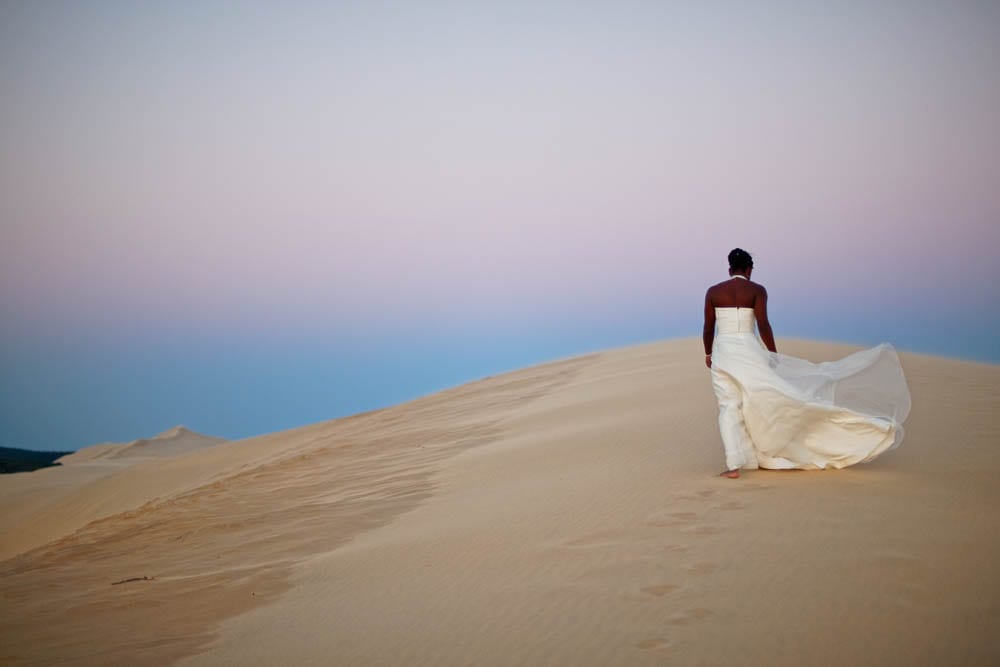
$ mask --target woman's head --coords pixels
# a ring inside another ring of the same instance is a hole
[[[753,260],[750,254],[741,248],[735,248],[729,253],[728,258],[730,270],[731,273],[737,272],[740,273],[753,269]]]

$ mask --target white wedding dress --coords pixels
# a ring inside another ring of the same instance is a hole
[[[716,332],[712,350],[712,383],[719,402],[719,420],[728,469],[808,469],[841,468],[870,460],[900,444],[904,432],[901,425],[910,411],[910,395],[895,349],[888,343],[850,355],[840,360],[816,364],[791,356],[768,352],[757,335],[755,316],[752,308],[716,308]]]

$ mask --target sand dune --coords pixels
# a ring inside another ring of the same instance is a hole
[[[84,448],[57,460],[61,466],[6,477],[0,485],[0,502],[5,508],[0,514],[0,560],[67,535],[93,521],[134,509],[149,501],[170,496],[194,484],[202,483],[214,470],[209,461],[223,462],[227,467],[231,461],[224,457],[210,455],[172,464],[168,461],[183,454],[199,452],[226,442],[224,438],[199,434],[179,425],[150,439],[141,439],[126,443],[104,443]]]
[[[176,426],[150,438],[144,438],[123,443],[108,442],[84,448],[62,457],[57,461],[64,465],[70,465],[98,460],[118,459],[151,458],[163,459],[203,449],[226,441],[226,439],[211,435],[202,435],[182,426]]]
[[[996,566],[999,529],[996,443],[1000,441],[1000,367],[902,353],[914,403],[903,446],[870,464],[841,471],[754,472],[735,482],[714,477],[723,464],[711,388],[696,339],[614,350],[489,378],[387,409],[154,460],[126,457],[65,467],[66,501],[40,517],[40,533],[31,539],[4,531],[0,580],[3,603],[0,661],[5,664],[391,664],[772,665],[997,664],[1000,660],[1000,578]],[[49,492],[0,482],[0,527],[24,524],[25,511]],[[782,350],[817,360],[839,357],[853,347],[785,340]],[[37,478],[42,489],[59,484],[56,468],[11,477]],[[112,474],[86,479],[80,471],[120,465]]]
[[[225,438],[200,434],[179,425],[151,438],[135,440],[127,443],[103,443],[83,448],[60,458],[58,462],[63,465],[70,465],[98,460],[133,458],[167,458],[212,446],[226,441]]]

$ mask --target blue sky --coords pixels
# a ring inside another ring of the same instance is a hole
[[[1000,5],[976,2],[823,3],[819,2],[593,3],[33,2],[0,6],[0,254],[0,445],[61,449],[152,435],[177,423],[227,438],[248,436],[374,408],[499,371],[596,349],[699,333],[704,287],[725,277],[725,254],[737,244],[756,254],[756,278],[768,285],[777,334],[870,344],[888,340],[904,349],[998,363],[1000,210]]]

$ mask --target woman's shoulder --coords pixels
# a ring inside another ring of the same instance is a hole
[[[723,281],[712,285],[707,289],[708,293],[717,292],[723,290],[730,281]]]
[[[723,281],[710,286],[707,291],[709,293],[721,291],[727,291],[733,287],[733,282],[730,278],[730,280]],[[763,284],[750,280],[741,281],[738,282],[743,285],[749,285],[758,290],[762,290],[766,291]]]

